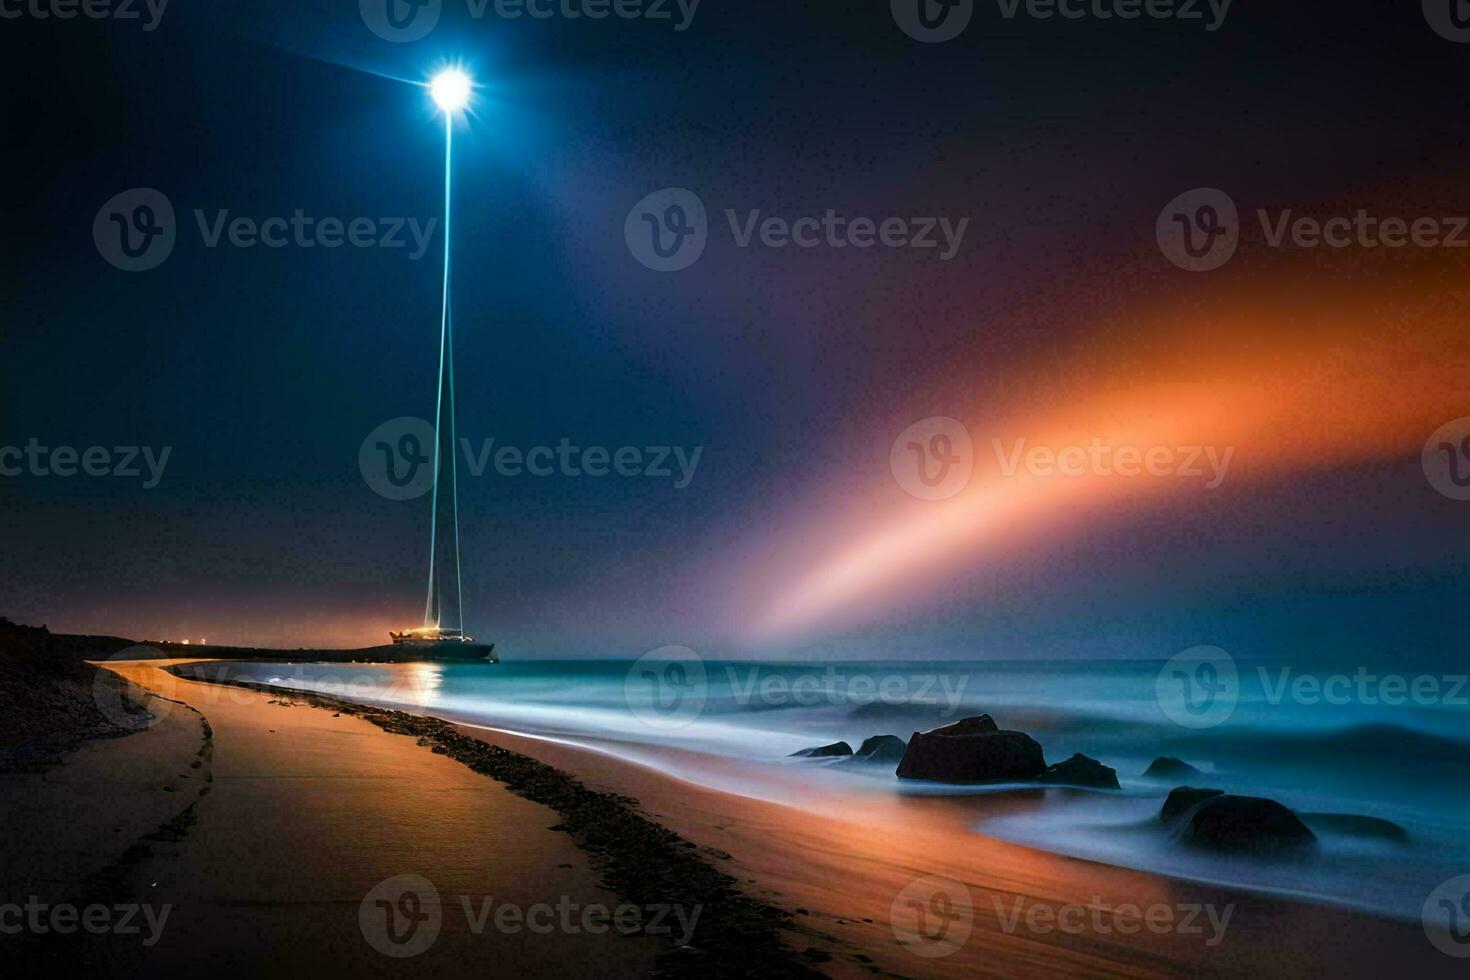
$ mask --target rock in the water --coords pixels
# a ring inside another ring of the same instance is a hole
[[[1039,782],[1101,788],[1119,788],[1116,770],[1078,752],[1065,761],[1049,767],[1039,778]]]
[[[926,733],[914,733],[898,766],[897,774],[900,778],[968,784],[1002,780],[1030,780],[1039,777],[1047,768],[1041,746],[1024,733],[998,730],[992,718],[985,715],[964,720]]]
[[[1153,761],[1143,775],[1146,777],[1172,780],[1189,779],[1204,775],[1202,771],[1190,764],[1174,757],[1159,757]]]
[[[1246,853],[1266,853],[1287,851],[1315,843],[1316,837],[1294,812],[1278,802],[1262,798],[1222,795],[1208,800],[1197,808],[1190,819],[1188,839],[1198,845],[1219,850]]]
[[[989,714],[967,718],[932,730],[925,734],[951,736],[981,734],[999,731],[999,727]]]
[[[792,753],[791,757],[817,758],[851,756],[853,751],[850,745],[845,740],[827,745],[807,748]]]
[[[854,762],[895,765],[903,759],[907,746],[903,740],[894,735],[877,735],[865,739],[849,761]]]
[[[1223,790],[1182,786],[1171,791],[1160,812],[1160,821],[1168,824],[1186,815],[1202,802],[1212,798],[1224,795]]]
[[[1319,813],[1302,813],[1301,817],[1304,822],[1320,831],[1398,842],[1406,842],[1409,838],[1409,833],[1403,827],[1389,820],[1368,816],[1345,814]]]

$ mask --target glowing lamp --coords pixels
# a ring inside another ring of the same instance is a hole
[[[456,69],[447,69],[434,76],[430,84],[430,93],[435,103],[447,114],[467,107],[473,86],[469,76]]]

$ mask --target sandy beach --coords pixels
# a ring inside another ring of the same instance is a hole
[[[647,975],[667,941],[581,928],[581,909],[616,909],[621,905],[566,835],[551,829],[557,816],[467,768],[357,718],[321,710],[284,707],[268,695],[174,680],[158,663],[108,665],[161,697],[149,706],[161,721],[142,733],[86,746],[60,768],[43,774],[8,776],[7,799],[26,803],[4,809],[7,834],[35,834],[18,851],[27,867],[6,870],[7,901],[37,894],[45,902],[144,901],[156,909],[170,908],[158,935],[112,936],[85,949],[88,962],[112,974],[140,967],[152,975],[192,975],[222,962],[241,972],[310,971],[392,976],[399,961],[374,947],[373,922],[359,919],[369,895],[382,883],[409,874],[432,883],[438,894],[438,935],[414,964],[433,976],[494,970],[532,976],[562,976],[568,961],[594,964],[599,975]],[[502,929],[484,915],[487,900],[525,910],[541,905],[576,907],[578,926],[550,938],[532,921]],[[79,945],[56,935],[48,946],[69,960]],[[58,848],[55,825],[66,827]]]
[[[613,910],[629,903],[608,881],[630,885],[604,857],[621,842],[594,841],[523,785],[511,788],[454,757],[467,744],[497,747],[576,776],[589,790],[621,798],[735,883],[758,906],[776,910],[787,970],[841,976],[1006,976],[1377,975],[1396,967],[1424,976],[1448,976],[1453,963],[1429,947],[1416,925],[1070,859],[980,836],[943,801],[912,797],[843,799],[824,794],[820,805],[786,806],[698,786],[667,773],[689,762],[672,749],[646,765],[588,747],[469,725],[438,726],[453,736],[410,737],[351,713],[312,705],[317,699],[179,679],[163,670],[178,660],[106,665],[153,695],[156,723],[137,735],[87,744],[55,770],[12,776],[5,832],[62,824],[43,847],[23,847],[6,877],[8,902],[33,894],[55,902],[100,894],[169,907],[154,945],[118,935],[86,947],[90,962],[108,973],[137,967],[177,976],[224,957],[250,971],[288,967],[390,975],[400,963],[379,919],[428,881],[420,909],[435,905],[437,933],[413,965],[437,976],[504,968],[528,976],[564,976],[569,962],[589,964],[588,973],[631,976],[678,968],[679,921],[668,912],[673,934],[627,936],[585,928],[578,911],[569,928],[498,927],[485,909],[544,905]],[[1031,803],[1021,797],[990,797],[982,805],[1024,811]]]
[[[1420,927],[1305,903],[1224,889],[1063,857],[977,835],[943,800],[898,797],[878,806],[866,795],[859,801],[831,800],[824,814],[705,789],[650,768],[555,742],[465,726],[466,732],[577,773],[592,786],[634,795],[660,821],[687,838],[728,851],[736,874],[761,897],[794,912],[804,937],[837,951],[837,963],[911,976],[1118,977],[1223,975],[1368,976],[1405,968],[1417,976],[1451,976],[1456,965],[1428,945]],[[925,945],[894,925],[894,904],[901,894],[927,901],[937,891],[913,885],[934,874],[963,883],[970,895],[970,932],[942,956],[921,956],[912,951]],[[1172,908],[1180,925],[1195,907],[1233,910],[1220,940],[1207,910],[1198,914],[1199,933],[1147,928],[1131,909]],[[1008,803],[991,798],[983,806],[1027,807],[1023,799]],[[1087,909],[1067,920],[1063,909]]]

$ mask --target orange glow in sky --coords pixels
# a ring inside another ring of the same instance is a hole
[[[861,617],[922,586],[926,576],[1009,545],[1049,519],[1068,517],[1100,503],[1163,493],[1226,493],[1253,481],[1282,478],[1313,468],[1400,457],[1417,458],[1428,434],[1444,422],[1466,414],[1466,332],[1440,310],[1391,324],[1364,313],[1319,311],[1314,324],[1258,304],[1227,319],[1168,324],[1167,315],[1141,335],[1146,339],[1113,347],[1105,363],[1090,351],[1086,365],[1060,373],[1084,383],[1059,384],[1042,373],[1013,388],[1025,393],[1007,404],[959,405],[952,414],[965,423],[973,438],[974,472],[965,490],[945,501],[917,501],[892,492],[861,516],[844,515],[816,533],[827,545],[769,600],[750,635],[753,640],[784,638],[836,619]],[[1202,479],[1144,474],[1129,476],[1093,471],[1071,476],[1000,465],[1022,438],[1026,447],[1085,447],[1097,440],[1108,447],[1209,447],[1230,464],[1218,489],[1204,489],[1210,468]]]

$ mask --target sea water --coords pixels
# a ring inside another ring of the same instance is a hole
[[[1120,791],[1036,790],[1043,802],[1020,816],[975,817],[976,832],[1055,852],[1193,879],[1280,892],[1416,920],[1435,886],[1470,869],[1470,695],[1460,673],[1241,662],[1227,713],[1216,710],[1206,725],[1170,709],[1160,694],[1164,665],[1157,661],[845,662],[802,664],[704,660],[678,664],[609,660],[509,661],[496,665],[428,664],[388,669],[357,665],[240,664],[231,669],[242,679],[328,693],[542,737],[562,739],[669,769],[668,755],[650,755],[650,747],[681,749],[678,776],[718,788],[799,803],[782,792],[793,771],[854,793],[945,793],[968,801],[1006,788],[946,787],[900,781],[885,768],[790,760],[797,749],[844,739],[855,748],[869,735],[892,734],[902,738],[965,717],[989,712],[1002,728],[1024,731],[1037,740],[1052,763],[1080,751],[1118,770]],[[1319,846],[1302,858],[1266,861],[1207,855],[1183,846],[1157,818],[1159,805],[1177,781],[1276,799],[1300,813],[1354,814],[1392,820],[1410,835],[1402,842],[1318,826]],[[728,771],[687,762],[704,756],[769,766],[774,778],[730,785]],[[1181,781],[1145,779],[1144,770],[1157,756],[1178,756],[1205,774]]]

